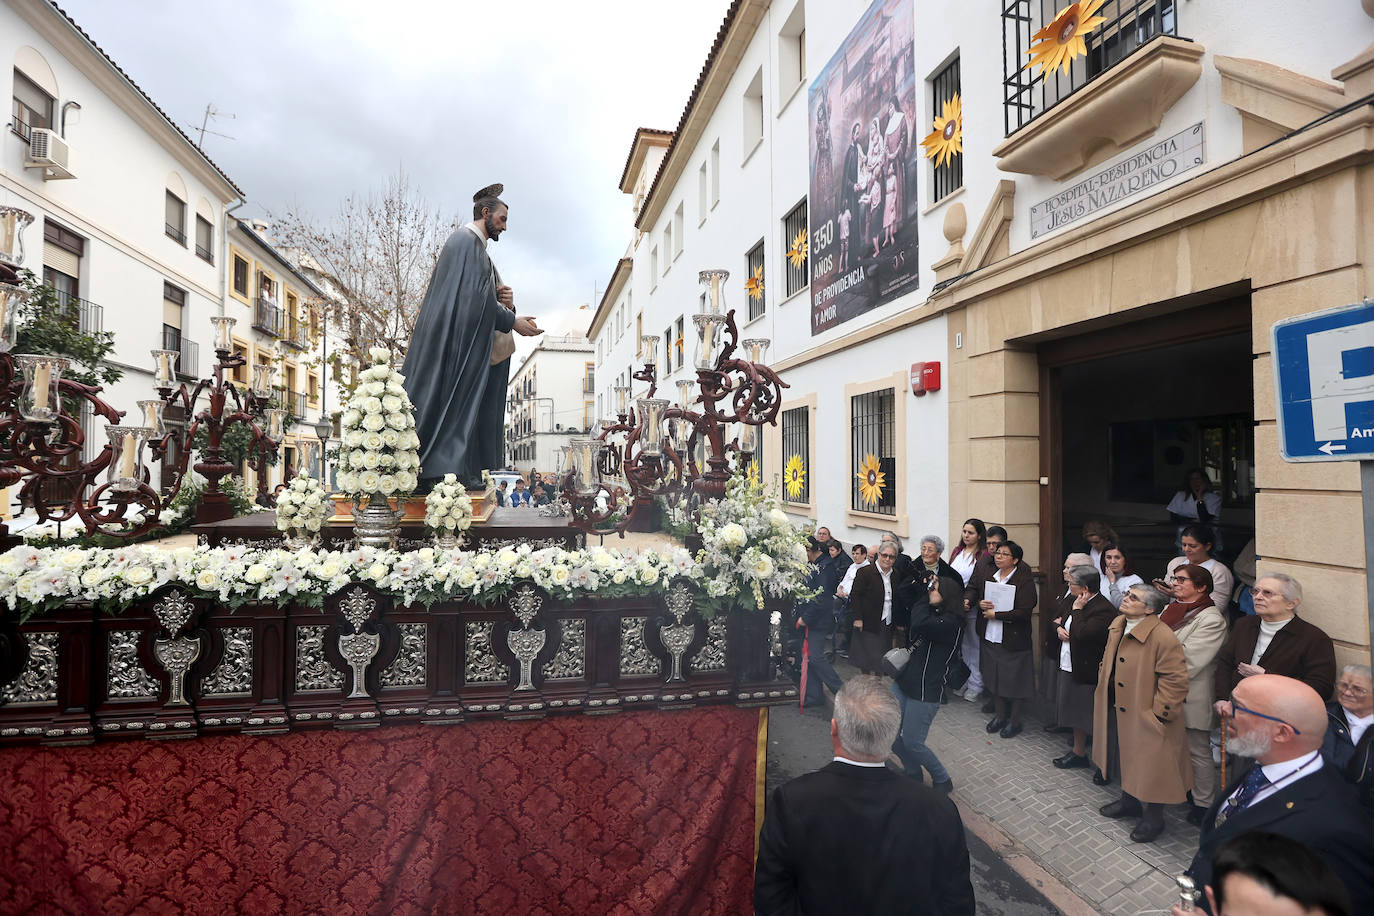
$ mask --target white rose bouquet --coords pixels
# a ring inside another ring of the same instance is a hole
[[[457,532],[465,531],[471,526],[473,515],[473,504],[464,487],[453,474],[446,474],[440,483],[436,485],[426,497],[425,526],[434,532],[441,540],[441,546],[457,546],[451,542]]]
[[[292,537],[313,539],[321,530],[332,507],[331,503],[318,481],[307,475],[296,475],[277,497],[276,518],[276,527]]]
[[[368,352],[373,364],[360,372],[358,384],[342,413],[338,484],[341,491],[355,498],[375,496],[390,497],[407,495],[416,488],[420,469],[418,455],[419,439],[415,431],[413,407],[403,387],[404,378],[390,366],[391,352],[384,348],[373,348]]]

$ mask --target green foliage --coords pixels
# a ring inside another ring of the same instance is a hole
[[[80,300],[63,295],[38,281],[33,272],[22,270],[21,282],[32,298],[20,311],[15,352],[58,356],[70,359],[73,363],[63,374],[64,378],[91,386],[106,387],[122,378],[122,370],[102,361],[115,348],[115,334],[109,331],[83,332],[80,327]]]

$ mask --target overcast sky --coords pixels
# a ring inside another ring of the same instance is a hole
[[[61,6],[194,139],[208,103],[225,115],[208,126],[234,139],[206,135],[204,149],[246,193],[242,216],[281,213],[296,205],[319,217],[332,213],[345,196],[377,189],[401,166],[433,205],[469,216],[473,192],[489,183],[503,181],[511,209],[509,233],[493,248],[493,257],[516,292],[518,311],[534,313],[549,330],[585,330],[592,312],[575,309],[599,296],[630,239],[630,199],[616,187],[637,126],[674,129],[728,5],[726,0],[595,0],[579,3],[526,0],[480,4],[462,0],[360,2],[356,0],[193,0],[59,0]]]

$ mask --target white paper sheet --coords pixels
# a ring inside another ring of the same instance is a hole
[[[984,599],[992,602],[994,611],[1000,613],[1009,612],[1013,609],[1015,594],[1015,587],[1008,584],[989,580],[985,585]],[[991,618],[986,625],[985,638],[988,642],[1000,644],[1003,640],[1003,621]]]

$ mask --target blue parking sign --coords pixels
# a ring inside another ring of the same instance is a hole
[[[1329,461],[1374,459],[1374,301],[1363,302],[1276,322],[1271,331],[1280,450],[1287,461]]]

